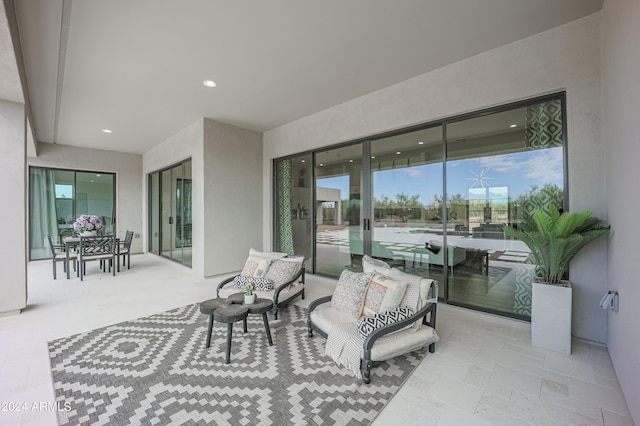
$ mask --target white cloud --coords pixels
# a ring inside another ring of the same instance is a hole
[[[528,155],[515,155],[511,154],[486,157],[478,159],[479,167],[490,168],[496,172],[507,173],[518,172],[523,179],[532,180],[540,182],[562,182],[563,178],[563,153],[562,149],[543,149],[545,150],[530,151],[526,153]]]
[[[416,179],[421,178],[425,176],[422,170],[415,168],[405,168],[407,169],[403,169],[408,177]]]

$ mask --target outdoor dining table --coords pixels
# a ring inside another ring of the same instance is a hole
[[[67,279],[70,279],[69,260],[69,253],[71,249],[77,248],[80,244],[80,237],[67,237],[63,239],[65,248],[66,258],[65,262],[66,266]],[[115,241],[116,247],[116,254],[117,258],[119,259],[120,249],[120,239],[116,237]],[[118,259],[118,265],[119,267],[119,261]],[[116,265],[113,266],[116,267]]]

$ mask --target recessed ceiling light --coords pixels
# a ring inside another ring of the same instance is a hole
[[[303,159],[303,160],[300,161],[303,163],[305,163],[307,161]]]
[[[510,128],[514,128],[518,126],[516,124],[512,124],[511,123]]]
[[[112,130],[106,129],[102,129],[102,132],[109,134],[113,133],[112,132]]]
[[[375,159],[376,157],[375,156],[371,156],[371,159]]]
[[[350,163],[353,163],[353,160],[349,160]]]
[[[319,166],[321,167],[324,166],[323,162],[322,164],[321,162]]]
[[[101,177],[101,174],[96,174],[96,177]]]
[[[418,145],[423,145],[424,143],[425,142],[422,141],[418,142]]]
[[[396,155],[400,155],[401,153],[402,152],[398,151],[397,150]]]
[[[211,88],[216,87],[216,83],[214,81],[210,80],[204,80],[203,83],[206,86]]]

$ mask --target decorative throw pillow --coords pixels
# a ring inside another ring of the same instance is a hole
[[[359,318],[361,313],[367,287],[371,279],[372,275],[368,273],[351,272],[345,269],[341,274],[332,297],[331,303],[333,307],[350,315],[355,319]]]
[[[384,326],[395,323],[408,318],[413,315],[414,312],[410,309],[406,307],[399,307],[389,311],[371,316],[362,317],[357,323],[357,328],[358,332],[362,338],[366,338],[375,330]]]
[[[304,257],[284,258],[273,260],[264,278],[271,280],[276,288],[277,287],[292,280],[301,269],[304,261]]]
[[[252,256],[250,256],[247,260],[243,269],[240,275],[242,276],[249,277],[264,278],[271,262],[271,260],[269,259]]]
[[[369,284],[365,298],[362,314],[368,316],[384,312],[399,307],[407,288],[407,283],[393,280],[377,273],[373,275]]]
[[[252,284],[256,291],[268,291],[273,289],[273,283],[269,280],[265,278],[260,278],[241,276],[236,276],[233,280],[234,287],[240,289],[244,289],[248,285]]]
[[[252,248],[250,248],[249,256],[252,257],[259,257],[273,260],[275,259],[279,259],[288,256],[288,254],[287,253],[277,252],[260,252]]]
[[[367,273],[376,272],[383,275],[388,276],[391,270],[391,266],[385,262],[381,260],[373,258],[368,255],[364,255],[362,258],[363,271]]]
[[[392,268],[390,276],[394,280],[407,283],[407,289],[399,306],[405,306],[410,308],[416,312],[423,306],[421,300],[421,285],[422,277],[406,273],[396,268]],[[414,323],[417,330],[421,327],[421,321],[417,321]]]

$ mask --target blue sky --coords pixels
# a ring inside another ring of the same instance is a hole
[[[468,199],[470,195],[469,187],[482,188],[477,176],[484,176],[485,187],[490,186],[494,192],[500,191],[513,198],[530,189],[532,185],[542,186],[548,182],[563,187],[563,156],[561,148],[547,149],[452,161],[447,162],[448,194],[459,194]],[[442,193],[442,165],[438,163],[427,165],[374,172],[374,197],[385,195],[394,200],[397,194],[403,192],[411,195],[420,194],[419,201],[426,204],[430,203],[436,194]],[[348,176],[318,179],[318,186],[341,189],[343,198],[348,198]],[[478,197],[477,191],[471,191],[471,198]]]

